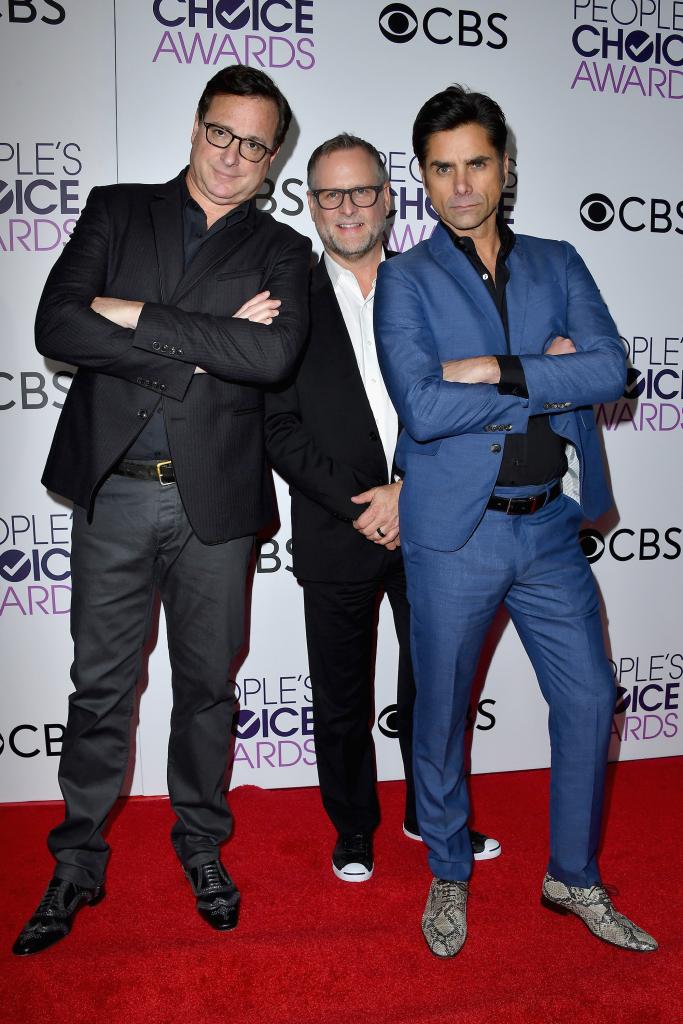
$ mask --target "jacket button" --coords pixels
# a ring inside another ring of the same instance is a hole
[[[160,390],[162,391],[166,390],[166,385],[162,383],[162,384],[159,385]]]
[[[169,346],[166,344],[165,343],[162,347],[162,351],[166,352],[167,351],[168,351]]]
[[[159,342],[155,341],[152,343],[152,347],[154,350],[158,350],[160,349],[160,345]]]
[[[496,443],[495,443],[490,446],[490,451],[495,454],[499,453],[502,449],[500,444]]]
[[[141,409],[137,411],[137,416],[142,419],[146,419],[148,416],[147,410]]]
[[[143,380],[141,377],[137,377],[139,378],[136,378],[136,382],[138,385],[142,385],[143,384]]]
[[[182,348],[178,348],[177,350],[177,354],[182,356],[184,354]]]
[[[507,431],[511,431],[512,427],[512,425],[511,424],[507,424],[504,426],[504,430]]]

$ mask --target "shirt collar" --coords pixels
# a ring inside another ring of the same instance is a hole
[[[326,268],[334,289],[345,286],[343,285],[354,287],[360,292],[358,283],[352,271],[340,265],[326,249],[324,255],[324,260]],[[387,259],[384,250],[382,247],[380,263]]]
[[[220,218],[213,224],[211,230],[217,230],[221,227],[230,226],[243,220],[248,214],[251,200],[246,200]],[[190,210],[193,216],[200,214],[203,218],[204,229],[206,230],[206,217],[205,213],[196,201],[191,195],[187,186],[185,173],[180,178],[181,199],[183,210]]]
[[[506,221],[499,216],[496,221],[501,244],[497,259],[499,261],[506,261],[515,244],[516,236]],[[447,228],[449,234],[455,246],[460,250],[470,257],[476,256],[476,248],[473,240],[469,236],[459,235],[449,228]]]

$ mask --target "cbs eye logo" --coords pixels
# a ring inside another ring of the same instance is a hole
[[[579,532],[579,540],[584,555],[589,563],[597,562],[603,554],[605,549],[605,540],[601,533],[593,529],[586,529]]]
[[[382,33],[389,41],[396,43],[404,43],[413,39],[417,32],[419,26],[417,17],[411,8],[401,3],[393,3],[384,8],[379,17],[379,26]]]
[[[377,725],[381,733],[389,738],[395,739],[398,738],[398,721],[397,704],[392,704],[383,709],[379,715],[377,721]]]
[[[587,196],[581,204],[580,211],[581,220],[586,227],[594,231],[604,231],[613,223],[615,216],[615,207],[609,198],[603,194],[594,193]]]

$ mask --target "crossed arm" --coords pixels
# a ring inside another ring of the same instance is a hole
[[[133,300],[125,300],[103,296],[98,296],[93,299],[90,305],[92,310],[121,328],[133,330],[137,328],[138,322],[144,303]],[[233,318],[246,319],[256,323],[270,325],[279,314],[281,300],[270,297],[270,292],[266,290],[257,294],[247,301],[233,314]],[[193,374],[202,374],[207,372],[202,368],[195,365]]]
[[[525,433],[529,417],[616,399],[622,393],[625,379],[625,355],[616,327],[589,272],[574,249],[566,243],[557,243],[563,247],[551,254],[558,265],[555,280],[550,278],[543,297],[548,309],[561,311],[567,337],[539,336],[537,345],[530,343],[518,358],[523,375],[524,389],[509,390],[501,385],[499,362],[494,356],[482,355],[440,363],[436,335],[445,329],[443,307],[439,306],[433,276],[438,271],[427,265],[407,274],[398,259],[380,266],[375,299],[375,329],[381,366],[390,396],[409,435],[417,442],[483,432],[490,423],[508,422],[515,433]],[[472,350],[481,337],[481,351],[487,348],[486,325],[482,327],[470,316],[467,322],[472,335],[462,341]],[[553,318],[543,316],[533,328],[539,335]],[[558,275],[563,268],[565,281]]]
[[[282,240],[268,275],[269,296],[259,292],[233,316],[216,316],[149,301],[127,301],[106,295],[111,262],[125,241],[118,236],[129,229],[122,222],[127,210],[119,211],[116,230],[110,220],[110,200],[105,189],[93,189],[71,238],[49,275],[38,309],[36,321],[36,346],[43,355],[140,385],[142,380],[163,377],[165,397],[182,401],[197,367],[219,378],[256,385],[270,384],[283,378],[292,370],[305,339],[307,323],[307,295],[310,242],[297,234]],[[131,278],[135,280],[137,263],[143,281],[150,277],[138,234],[125,249],[125,258],[131,261]]]
[[[457,383],[467,384],[486,383],[496,385],[500,383],[501,375],[500,365],[495,356],[479,356],[456,360],[449,360],[442,364],[444,380]],[[555,356],[573,354],[577,351],[575,346],[571,339],[557,336],[543,353],[547,356]]]

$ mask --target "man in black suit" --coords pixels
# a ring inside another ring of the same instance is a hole
[[[374,284],[379,264],[385,257],[382,241],[391,202],[388,177],[377,149],[363,140],[344,133],[320,145],[308,163],[309,209],[326,252],[312,273],[309,342],[294,380],[288,386],[269,390],[266,399],[266,446],[271,463],[291,485],[294,572],[302,584],[314,714],[314,735],[322,802],[338,833],[332,860],[334,874],[346,882],[369,880],[374,868],[372,836],[379,820],[372,735],[372,667],[377,604],[384,592],[390,600],[399,644],[397,724],[406,781],[404,832],[419,841],[412,770],[412,716],[415,693],[409,647],[409,609],[399,541],[398,500],[401,484],[392,467],[399,424],[380,374],[372,327]],[[480,860],[498,856],[501,845],[483,835],[472,832],[474,856]]]
[[[67,935],[77,909],[100,899],[109,849],[101,832],[125,775],[133,698],[155,590],[160,592],[166,618],[174,700],[168,758],[169,793],[177,819],[171,838],[194,893],[198,912],[217,930],[235,927],[240,896],[219,858],[219,845],[230,835],[232,820],[223,794],[234,700],[229,667],[244,642],[244,587],[254,535],[274,514],[263,442],[263,388],[290,374],[305,339],[310,242],[255,208],[254,199],[292,119],[289,104],[270,78],[258,70],[236,65],[220,72],[205,86],[194,121],[189,167],[166,185],[117,185],[92,191],[71,239],[50,274],[37,313],[36,336],[39,352],[79,367],[59,421],[43,479],[48,488],[74,501],[72,568],[73,692],[59,770],[67,816],[48,838],[57,866],[43,900],[13,946],[16,955],[35,953]]]

